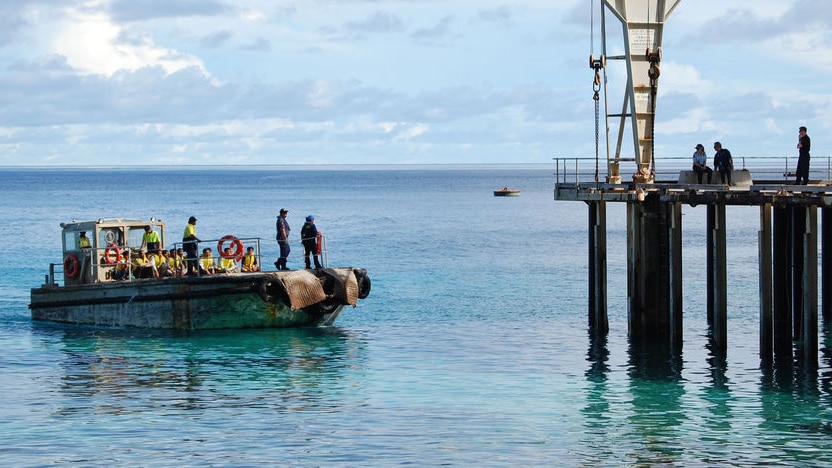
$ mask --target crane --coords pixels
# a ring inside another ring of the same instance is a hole
[[[601,31],[603,52],[600,58],[590,55],[590,68],[595,69],[596,126],[598,118],[597,106],[598,100],[597,90],[600,86],[600,73],[603,69],[604,105],[605,109],[608,175],[607,183],[621,183],[620,162],[635,162],[636,168],[632,178],[634,183],[653,183],[655,178],[654,155],[654,131],[658,82],[660,73],[661,51],[664,23],[682,0],[602,0]],[[623,60],[626,65],[627,78],[620,113],[610,113],[607,85],[607,60]],[[607,56],[606,17],[608,11],[621,22],[624,39],[624,56]],[[629,121],[632,132],[634,156],[631,160],[622,155],[626,125]],[[615,154],[610,155],[610,124],[617,126]]]

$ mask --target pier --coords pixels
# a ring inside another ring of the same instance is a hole
[[[706,242],[707,321],[710,331],[710,348],[715,355],[724,357],[728,346],[727,318],[729,302],[726,287],[726,205],[758,206],[760,217],[758,233],[759,323],[759,354],[762,361],[796,358],[811,367],[817,366],[819,307],[824,319],[832,317],[832,199],[832,186],[824,182],[796,185],[783,181],[752,182],[749,174],[748,183],[729,186],[656,181],[648,184],[615,184],[558,180],[554,192],[555,201],[583,201],[587,205],[588,247],[588,322],[592,334],[603,336],[608,332],[607,304],[606,229],[608,203],[626,203],[628,334],[632,345],[642,345],[676,357],[682,350],[683,295],[682,260],[682,205],[707,207]],[[822,287],[818,288],[819,268]]]

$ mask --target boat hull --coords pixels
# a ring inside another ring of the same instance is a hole
[[[510,197],[519,196],[521,192],[520,190],[496,190],[493,192],[494,196],[501,197]]]
[[[61,287],[53,286],[32,289],[30,307],[33,320],[82,325],[190,330],[240,328],[274,328],[329,325],[334,322],[345,305],[355,305],[357,295],[362,298],[368,293],[369,281],[363,270],[349,268],[316,270],[314,274],[324,278],[319,286],[322,294],[317,302],[310,303],[310,291],[292,292],[290,279],[299,276],[300,272],[271,272],[141,280]],[[361,281],[366,281],[365,291],[349,293],[350,288],[361,288]],[[311,276],[313,283],[319,280],[317,276]]]

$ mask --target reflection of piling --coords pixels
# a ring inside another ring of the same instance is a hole
[[[641,349],[645,346],[675,355],[682,351],[682,204],[705,205],[707,210],[706,239],[707,322],[710,330],[709,348],[715,356],[726,356],[729,340],[727,325],[729,301],[726,261],[727,205],[756,206],[760,208],[760,228],[758,233],[760,322],[759,353],[762,361],[771,362],[772,358],[790,360],[793,356],[810,367],[818,364],[818,241],[822,250],[822,310],[824,319],[832,319],[832,198],[827,196],[826,187],[752,185],[747,189],[706,188],[681,184],[619,185],[604,187],[562,183],[556,189],[555,200],[582,200],[588,205],[588,269],[589,327],[592,334],[603,335],[608,332],[607,307],[606,201],[627,202],[627,276],[628,332],[633,349]],[[817,208],[821,208],[823,230],[818,230]]]

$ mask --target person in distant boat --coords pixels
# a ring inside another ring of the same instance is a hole
[[[720,175],[721,182],[724,186],[727,180],[727,185],[732,185],[732,172],[734,168],[732,157],[730,151],[722,147],[721,142],[714,142],[714,149],[716,152],[714,158],[714,164]]]
[[[707,157],[703,144],[696,144],[695,151],[693,154],[693,163],[692,170],[696,173],[698,184],[702,184],[702,179],[703,173],[707,173],[707,183],[711,185],[713,170],[707,166]]]
[[[196,230],[195,226],[197,219],[193,216],[191,216],[188,221],[183,234],[183,248],[186,255],[187,267],[187,274],[192,275],[198,274],[198,244],[200,240],[196,235]]]
[[[304,250],[305,269],[311,269],[310,256],[313,256],[315,268],[321,268],[321,266],[317,249],[317,241],[318,231],[314,222],[315,218],[311,215],[307,215],[306,221],[301,230],[301,239]]]
[[[145,231],[143,235],[142,242],[140,249],[145,250],[150,254],[153,254],[159,251],[160,247],[160,238],[158,232],[154,231],[150,225],[145,225]]]
[[[204,248],[201,256],[200,257],[200,274],[211,275],[216,273],[216,264],[210,248]]]
[[[238,270],[238,266],[236,260],[234,256],[234,249],[230,247],[226,247],[224,251],[224,255],[221,256],[219,268],[217,270],[218,272],[227,273],[236,273]]]
[[[287,259],[290,252],[289,239],[289,235],[291,230],[287,220],[288,210],[281,208],[276,223],[276,239],[279,245],[280,251],[279,257],[275,264],[278,270],[290,270],[287,266]]]
[[[810,144],[811,146],[810,138],[807,134],[807,129],[804,125],[799,128],[799,140],[797,146],[799,151],[799,155],[796,172],[796,179],[795,184],[803,184],[807,184],[809,175],[810,151]]]
[[[260,266],[258,262],[254,247],[248,247],[246,253],[243,258],[243,261],[241,269],[244,272],[256,272],[260,271]]]

